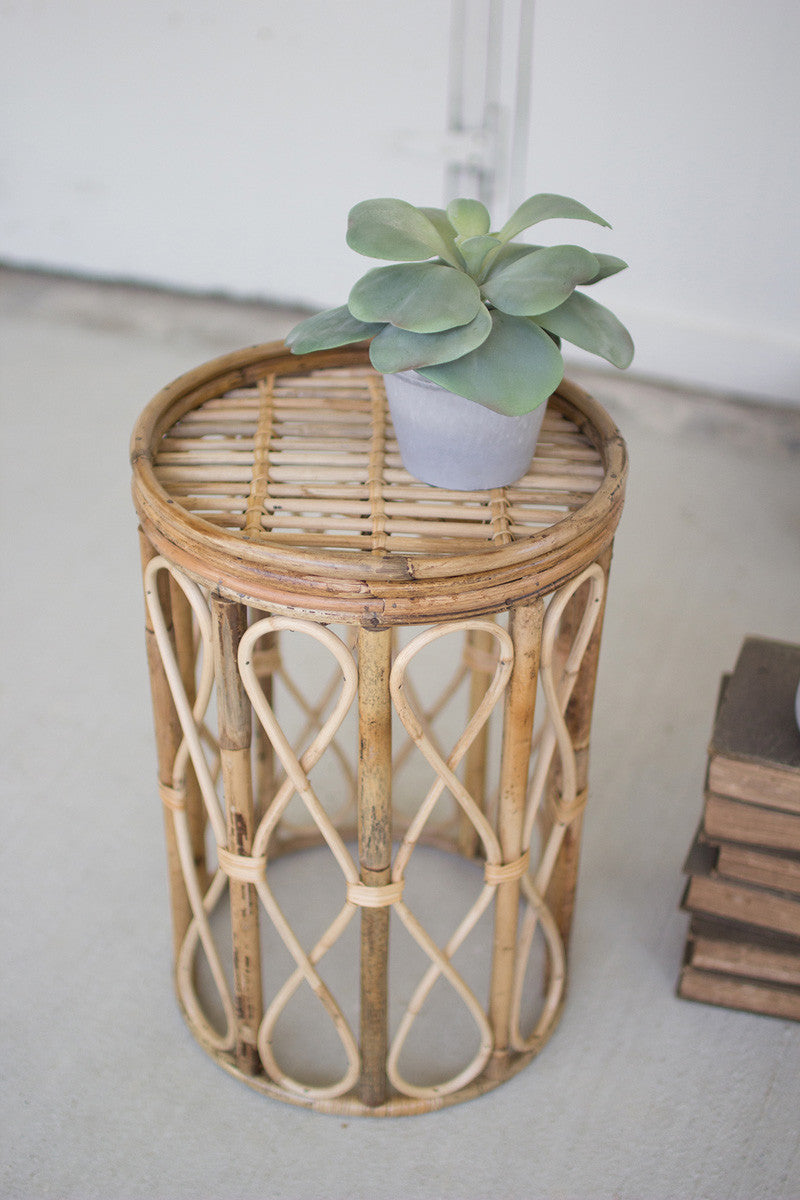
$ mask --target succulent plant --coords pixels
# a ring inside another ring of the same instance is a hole
[[[498,233],[490,233],[490,214],[480,201],[457,198],[444,208],[419,208],[399,199],[370,199],[355,205],[348,217],[347,244],[367,257],[393,261],[368,271],[352,288],[346,305],[317,314],[296,325],[286,339],[293,353],[301,354],[370,339],[370,362],[382,374],[413,370],[446,389],[506,415],[521,415],[543,404],[562,379],[564,366],[559,347],[562,338],[625,369],[634,357],[630,334],[611,312],[575,287],[593,284],[627,267],[621,259],[573,245],[537,246],[513,241],[519,234],[546,219],[560,218],[583,220],[609,227],[606,221],[575,200],[554,194],[537,194],[520,205]]]

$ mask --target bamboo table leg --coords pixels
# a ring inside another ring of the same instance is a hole
[[[389,686],[392,630],[374,631],[359,629],[358,642],[359,689],[359,731],[358,820],[360,881],[367,886],[379,887],[390,883],[392,843],[391,782],[391,703]],[[361,914],[361,1009],[360,1028],[362,1067],[361,1082],[361,1101],[371,1106],[380,1105],[386,1098],[386,1062],[388,1047],[387,959],[388,955],[389,909],[363,907]]]
[[[252,718],[250,704],[237,667],[238,645],[247,627],[247,611],[244,605],[212,596],[211,604],[216,676],[219,739],[228,828],[228,852],[237,856],[248,856],[251,852],[254,829],[254,807],[250,755]],[[239,1067],[248,1074],[258,1073],[260,1062],[257,1046],[257,1035],[262,1013],[258,898],[255,885],[231,877],[229,886],[233,944],[234,988],[239,1023],[235,1053]]]

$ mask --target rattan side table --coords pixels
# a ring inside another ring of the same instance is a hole
[[[542,1048],[562,1010],[587,770],[590,719],[613,536],[622,510],[627,464],[624,442],[602,407],[566,381],[552,398],[530,473],[512,487],[477,493],[448,492],[418,483],[401,467],[381,385],[362,345],[296,358],[277,342],[228,355],[187,374],[156,396],[139,419],[132,440],[133,496],[140,522],[159,786],[165,817],[177,994],[192,1035],[225,1069],[271,1097],[338,1114],[397,1115],[428,1111],[481,1094],[515,1073]],[[296,1013],[311,1002],[316,1014],[303,1024]],[[414,1062],[415,1036],[425,1048]]]

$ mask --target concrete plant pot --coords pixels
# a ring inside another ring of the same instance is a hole
[[[444,389],[413,370],[383,376],[387,397],[403,463],[409,473],[426,483],[443,488],[466,491],[490,489],[513,483],[528,472],[546,409],[546,403],[522,416],[506,416]]]

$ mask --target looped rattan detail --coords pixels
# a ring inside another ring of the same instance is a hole
[[[495,886],[521,878],[528,870],[530,862],[530,850],[526,849],[524,853],[517,859],[507,863],[499,864],[493,864],[487,863],[484,868],[484,878],[486,883]]]
[[[165,812],[176,928],[176,987],[188,1024],[199,1041],[224,1067],[266,1094],[332,1113],[425,1112],[486,1091],[527,1063],[549,1037],[564,1002],[571,866],[587,795],[588,721],[611,544],[621,510],[627,466],[624,444],[601,407],[568,382],[553,396],[530,472],[513,486],[479,493],[451,493],[413,481],[400,462],[381,379],[370,369],[363,345],[296,359],[277,343],[229,355],[186,375],[152,401],[133,433],[134,497],[147,544],[145,586],[159,741],[159,793]],[[290,874],[266,866],[296,848],[326,855],[335,885],[314,890],[315,935],[306,937],[281,898]],[[284,1062],[284,1036],[303,992],[332,1036],[342,1062],[324,1077]],[[449,900],[457,915],[446,929],[426,907],[413,881],[427,869],[424,843],[455,851],[471,863]],[[415,1068],[408,1051],[444,996],[467,1031],[454,1066]],[[395,1024],[388,1026],[388,921],[408,935],[420,976],[403,980]],[[352,921],[361,926],[359,1028],[338,982]],[[494,927],[485,980],[473,979],[479,939]],[[395,813],[399,771],[417,770],[401,820]],[[301,643],[300,657],[323,654],[302,684],[293,677],[293,650]],[[422,687],[417,662],[438,656],[450,666]],[[217,924],[228,908],[233,960],[224,964]],[[444,719],[467,690],[467,713],[455,735]],[[491,791],[489,749],[498,738],[498,790]],[[259,921],[279,951],[261,955]],[[403,636],[390,626],[426,626]]]

